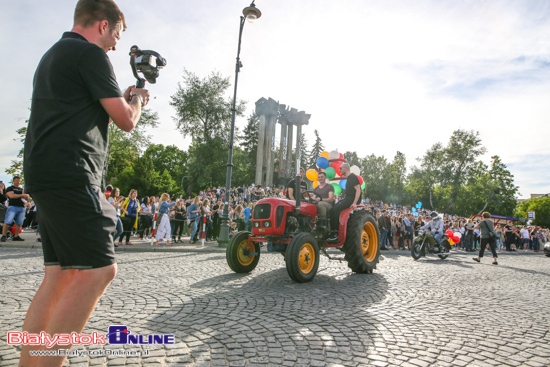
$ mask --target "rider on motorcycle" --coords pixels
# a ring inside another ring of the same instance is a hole
[[[444,226],[442,218],[438,213],[434,211],[435,212],[430,213],[431,221],[419,229],[425,230],[429,230],[434,237],[439,247],[441,244],[440,239],[442,238],[444,231]]]

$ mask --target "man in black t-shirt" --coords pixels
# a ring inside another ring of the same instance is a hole
[[[34,76],[31,110],[24,151],[26,189],[32,196],[40,213],[40,228],[45,269],[45,277],[32,301],[23,326],[23,331],[40,332],[82,332],[99,299],[114,278],[117,270],[114,252],[113,235],[116,228],[116,213],[99,188],[107,152],[108,134],[110,119],[119,128],[128,132],[134,128],[140,118],[142,108],[148,104],[149,91],[131,86],[122,94],[107,53],[116,50],[117,43],[126,27],[124,15],[113,0],[79,0],[75,8],[73,28],[46,52],[39,63]],[[38,347],[22,346],[20,365],[48,364],[62,365],[65,356],[44,357],[48,362],[36,361],[30,356],[29,349]],[[53,351],[63,346],[55,345]]]
[[[294,192],[296,188],[296,178],[292,178],[289,182],[287,186],[286,193],[286,198],[290,200],[296,200],[296,196]],[[301,193],[307,191],[307,185],[303,180],[304,174],[305,176],[305,171],[303,167],[300,167],[300,187]]]
[[[347,163],[343,163],[340,167],[340,172],[347,180],[345,191],[345,197],[336,204],[330,211],[330,223],[332,232],[328,239],[330,241],[334,241],[338,240],[339,219],[341,211],[350,207],[354,208],[361,203],[362,192],[361,191],[359,180],[355,174],[351,172],[350,165]]]
[[[21,180],[21,176],[13,176],[13,185],[9,187],[4,191],[8,199],[8,206],[5,217],[4,224],[2,228],[2,236],[0,240],[2,242],[6,242],[6,236],[9,226],[14,222],[14,234],[13,241],[24,241],[19,235],[20,229],[24,222],[26,211],[24,200],[29,200],[29,195],[24,193],[24,189],[20,186]]]

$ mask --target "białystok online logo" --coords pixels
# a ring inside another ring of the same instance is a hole
[[[99,344],[104,345],[107,343],[117,345],[133,344],[137,345],[160,344],[175,344],[175,338],[173,334],[150,334],[146,335],[132,334],[126,325],[122,325],[109,326],[107,335],[95,333],[89,334],[78,334],[74,332],[69,334],[56,334],[52,336],[44,332],[38,334],[34,334],[26,332],[12,331],[8,332],[8,345],[45,345],[48,349],[56,345],[84,345]]]

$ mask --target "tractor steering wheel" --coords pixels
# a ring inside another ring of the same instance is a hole
[[[307,194],[312,194],[318,196],[320,199],[321,197],[319,194],[312,190],[307,190],[303,192],[302,191],[302,195]],[[305,200],[307,202],[313,204],[317,204],[317,201],[309,195],[308,196]]]

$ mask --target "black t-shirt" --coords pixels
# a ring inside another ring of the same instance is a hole
[[[345,197],[350,197],[354,198],[356,193],[355,185],[359,185],[360,186],[359,180],[355,174],[354,173],[350,173],[350,174],[347,178],[347,180],[345,192]],[[357,201],[356,204],[360,204],[361,202],[362,196],[362,192],[361,192]],[[359,190],[361,191],[360,187]]]
[[[22,198],[10,199],[8,196],[8,200],[9,206],[22,207],[24,207],[24,202],[23,204]],[[11,186],[6,189],[6,197],[8,192],[12,192],[17,195],[20,195],[24,193],[23,187],[19,187]]]
[[[286,198],[289,199],[290,199],[289,192],[289,188],[292,188],[293,190],[294,191],[296,190],[295,178],[294,178],[289,181],[289,182],[286,189]],[[307,183],[306,183],[303,181],[302,180],[300,184],[301,188],[301,191],[307,191]],[[294,192],[294,196],[295,198],[297,197],[295,192]]]
[[[24,171],[26,188],[28,192],[51,189],[78,187],[91,184],[99,186],[107,150],[109,117],[99,100],[103,98],[123,97],[121,93],[110,62],[105,51],[76,33],[66,31],[61,39],[44,54],[35,72],[30,116],[24,151]]]

